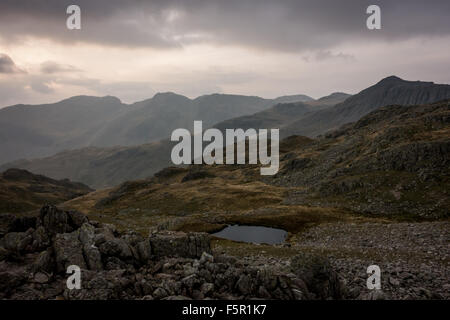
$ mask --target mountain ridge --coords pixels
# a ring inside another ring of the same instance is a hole
[[[305,103],[282,104],[251,115],[225,121],[214,126],[222,129],[240,127],[244,129],[249,127],[256,128],[261,127],[265,128],[280,127],[281,138],[293,135],[303,135],[314,137],[312,133],[323,134],[330,130],[346,126],[354,119],[359,119],[368,113],[377,109],[380,102],[366,104],[367,92],[374,93],[384,101],[397,101],[396,105],[412,101],[396,94],[404,91],[404,87],[398,92],[398,85],[402,86],[406,85],[406,91],[420,89],[411,96],[419,101],[427,101],[444,96],[450,97],[450,86],[419,82],[410,82],[391,78],[377,86],[377,84],[364,90],[357,94],[347,98],[338,105],[317,110],[317,106],[312,106]],[[0,166],[0,170],[15,167],[23,168],[58,179],[65,178],[83,182],[95,188],[101,188],[115,185],[127,180],[143,179],[166,167],[171,165],[170,154],[173,144],[168,140],[161,140],[157,142],[127,147],[100,148],[87,150],[80,149],[63,152],[45,158],[29,160],[15,161]],[[347,118],[338,117],[347,106],[353,114]],[[386,87],[386,81],[390,83]],[[236,119],[242,122],[237,123]],[[322,117],[323,112],[326,116]],[[358,109],[361,104],[362,108]]]
[[[129,146],[152,142],[168,137],[171,131],[180,127],[191,127],[193,120],[203,120],[209,126],[217,122],[237,116],[254,113],[270,107],[275,100],[251,96],[218,94],[206,95],[192,99],[172,92],[156,93],[152,98],[125,105],[117,98],[113,96],[96,97],[83,95],[71,97],[55,103],[36,105],[15,105],[0,109],[0,163],[26,158],[32,158],[48,156],[64,150],[80,148],[89,146],[106,147],[121,145]]]

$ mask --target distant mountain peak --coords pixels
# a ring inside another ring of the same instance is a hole
[[[394,75],[390,75],[392,76],[389,76],[379,81],[379,82],[394,81],[406,81],[402,79],[401,78]]]
[[[278,97],[274,100],[275,102],[282,103],[304,102],[306,102],[313,101],[314,99],[306,95],[302,94],[298,94],[296,95],[286,95]]]
[[[181,97],[186,98],[185,96],[169,91],[167,92],[159,92],[154,95],[152,99],[155,99],[169,97]]]
[[[187,97],[173,92],[157,92],[150,100],[146,100],[149,101],[159,103],[166,103],[176,101],[186,101],[191,100]]]
[[[102,101],[121,104],[122,103],[120,99],[114,96],[109,95],[101,97],[97,96],[79,95],[78,96],[74,96],[63,100],[59,102],[72,102],[83,103],[87,101],[97,101],[102,100]]]
[[[334,92],[326,96],[324,96],[316,100],[319,101],[324,100],[332,98],[344,98],[349,97],[352,95],[342,92]]]
[[[391,85],[404,84],[408,83],[425,84],[434,84],[434,82],[426,81],[415,81],[405,80],[393,75],[388,77],[387,77],[379,81],[376,85],[387,85],[385,84]]]

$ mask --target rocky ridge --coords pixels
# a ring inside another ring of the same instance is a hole
[[[338,275],[323,258],[304,253],[297,256],[292,260],[290,273],[280,272],[275,265],[253,266],[230,256],[212,253],[209,235],[204,233],[153,232],[146,238],[133,231],[118,233],[114,226],[91,221],[82,213],[74,211],[63,211],[53,206],[43,206],[38,217],[9,219],[7,232],[0,239],[0,298],[5,299],[194,299],[233,299],[254,298],[277,299],[342,299],[345,291]],[[81,289],[69,290],[66,286],[66,270],[71,264],[81,267]]]

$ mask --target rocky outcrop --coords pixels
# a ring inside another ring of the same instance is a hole
[[[90,221],[82,213],[63,211],[53,206],[44,206],[34,224],[30,223],[28,230],[7,232],[0,240],[0,298],[7,299],[165,299],[236,299],[253,298],[276,299],[318,299],[341,298],[335,274],[325,262],[317,260],[295,264],[294,272],[287,274],[279,272],[274,266],[251,266],[225,255],[214,255],[211,248],[209,235],[204,233],[188,233],[164,231],[153,232],[147,238],[133,231],[122,233],[117,232],[114,226]],[[81,289],[69,290],[66,286],[67,275],[66,270],[69,265],[75,265],[81,268]]]
[[[393,216],[406,216],[429,219],[448,217],[449,199],[448,193],[450,180],[450,142],[449,138],[450,114],[450,99],[432,104],[411,106],[393,105],[380,108],[368,114],[355,123],[347,125],[336,131],[330,133],[301,149],[295,149],[281,157],[281,168],[278,174],[265,180],[279,185],[299,188],[292,191],[286,202],[325,207],[336,207],[366,214]]]
[[[305,281],[305,283],[309,291],[314,294],[319,298],[324,299],[331,297],[335,299],[343,299],[343,289],[337,273],[332,268],[329,262],[325,258],[315,255],[306,253],[302,253],[294,257],[291,262],[292,271]]]
[[[202,233],[187,234],[180,232],[174,232],[166,231],[150,235],[150,243],[153,254],[159,257],[164,256],[175,256],[189,258],[199,258],[203,252],[211,253],[210,240],[208,234]]]

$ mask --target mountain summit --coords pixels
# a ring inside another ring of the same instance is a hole
[[[311,113],[306,115],[302,118],[286,127],[283,134],[285,136],[296,134],[304,135],[312,137],[340,127],[341,125],[359,120],[363,116],[375,110],[380,107],[390,105],[417,105],[431,103],[444,100],[450,98],[450,85],[442,84],[434,84],[433,82],[411,81],[407,81],[395,76],[391,76],[383,79],[374,85],[350,97],[344,101],[330,108]]]

